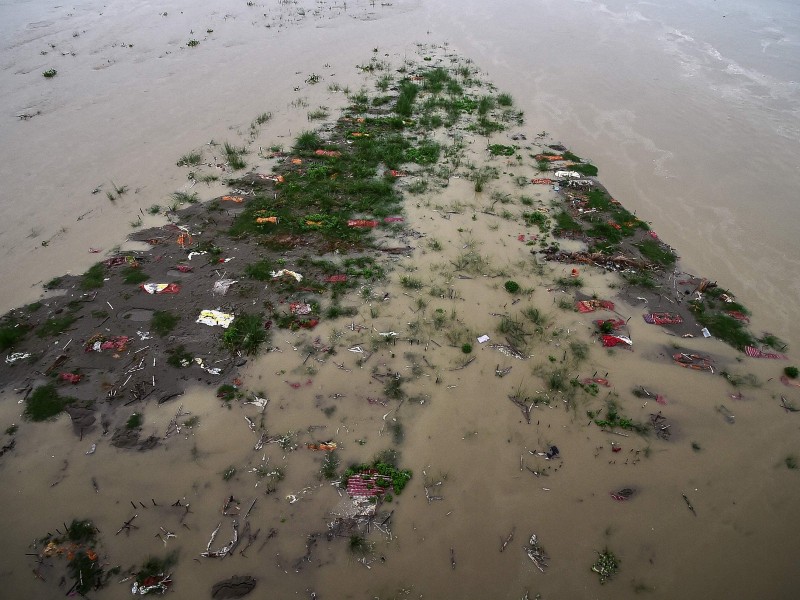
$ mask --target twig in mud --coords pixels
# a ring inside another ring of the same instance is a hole
[[[502,553],[513,539],[515,530],[515,526],[509,534],[502,543],[500,548],[500,552]]]
[[[531,402],[530,406],[526,402],[527,398],[523,400],[517,395],[509,395],[508,397],[513,403],[519,407],[522,412],[527,424],[531,424],[531,413],[532,409],[535,405],[535,402]]]
[[[135,520],[138,516],[138,514],[133,514],[135,515],[125,522],[117,531],[115,535],[117,535],[124,530],[128,533],[133,529],[138,529],[137,526],[132,525],[133,520]]]
[[[458,367],[450,369],[450,371],[454,371],[461,370],[465,368],[470,365],[470,364],[476,360],[476,357],[473,357],[468,360],[462,365]]]
[[[695,516],[697,516],[695,509],[688,498],[686,494],[682,494],[682,496],[688,508],[692,513]]]
[[[242,538],[247,538],[247,543],[240,551],[240,556],[245,556],[245,553],[254,542],[257,538],[260,532],[260,528],[253,533],[250,533],[250,524],[251,523],[247,522],[243,531],[241,535]]]
[[[251,504],[243,518],[244,519],[246,520],[256,503],[258,498],[256,497]]]
[[[232,524],[233,526],[233,538],[229,544],[215,551],[210,550],[210,547],[221,525],[221,523],[217,527],[212,534],[211,538],[208,543],[206,552],[200,554],[202,556],[212,558],[224,558],[233,552],[238,543],[239,536],[238,527],[238,523],[235,519]]]
[[[545,572],[545,570],[548,566],[547,561],[549,557],[546,554],[541,546],[535,533],[530,538],[528,545],[524,546],[523,547],[527,555],[534,564],[541,572]]]
[[[278,534],[277,530],[273,528],[271,528],[266,538],[257,551],[258,552],[260,552],[267,543],[267,542]]]
[[[501,378],[510,373],[513,367],[510,366],[506,368],[502,369],[500,369],[499,365],[500,364],[496,365],[495,374],[496,376]]]

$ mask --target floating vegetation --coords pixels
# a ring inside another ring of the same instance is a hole
[[[598,574],[601,585],[616,575],[619,569],[619,560],[607,547],[603,551],[598,553],[598,558],[590,569]]]

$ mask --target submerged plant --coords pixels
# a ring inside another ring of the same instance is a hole
[[[597,559],[591,568],[592,571],[598,573],[601,585],[618,573],[620,560],[606,547],[603,551],[598,553],[598,557]]]

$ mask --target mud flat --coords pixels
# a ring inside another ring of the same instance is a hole
[[[228,598],[265,592],[304,597],[626,597],[643,591],[662,599],[748,592],[779,596],[792,586],[789,548],[797,532],[792,503],[800,484],[796,443],[798,392],[787,341],[748,328],[749,310],[707,276],[682,272],[676,251],[600,184],[595,167],[525,121],[510,95],[494,88],[472,62],[441,47],[419,45],[415,56],[392,62],[377,52],[358,66],[363,87],[350,88],[342,115],[320,114],[288,147],[225,143],[187,150],[180,162],[197,183],[226,184],[227,191],[204,203],[193,187],[157,210],[164,224],[140,231],[82,275],[54,278],[41,300],[3,317],[3,468],[6,545],[11,549],[2,578],[15,595],[62,595],[71,590],[98,597],[129,597],[131,589]],[[255,129],[273,118],[266,113],[253,118]]]

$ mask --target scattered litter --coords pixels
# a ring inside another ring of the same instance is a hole
[[[189,273],[193,271],[193,269],[191,266],[187,265],[179,264],[181,265],[176,265],[175,269],[182,273]]]
[[[649,313],[643,315],[644,321],[650,324],[663,325],[679,324],[683,323],[683,318],[679,314],[664,312],[659,313]]]
[[[337,449],[337,443],[331,440],[326,442],[316,443],[310,443],[306,444],[306,447],[311,450],[318,451],[332,451]]]
[[[561,161],[565,160],[564,156],[560,155],[544,154],[538,154],[533,157],[537,161],[546,161],[550,162]]]
[[[533,178],[535,179],[531,179],[531,183],[534,184],[542,184],[549,185],[554,183],[555,182],[551,179],[547,178]]]
[[[724,405],[720,405],[716,407],[717,412],[723,415],[726,421],[730,424],[735,424],[735,415],[728,409]]]
[[[212,293],[220,295],[225,295],[230,287],[234,284],[238,282],[238,280],[228,279],[220,279],[214,283]]]
[[[277,224],[279,220],[277,216],[269,216],[265,217],[257,217],[254,221],[258,224],[268,224],[266,223]]]
[[[582,313],[590,313],[601,309],[614,310],[615,305],[612,302],[603,300],[593,300],[585,300],[576,302],[575,306],[578,311]]]
[[[153,576],[146,578],[140,585],[138,582],[134,582],[131,589],[131,593],[134,595],[148,595],[155,592],[156,593],[164,594],[172,583],[171,574],[166,575],[162,573],[157,576]]]
[[[101,334],[96,334],[90,338],[84,346],[84,350],[87,352],[100,352],[106,350],[113,350],[117,352],[122,352],[126,350],[130,339],[128,336],[117,336],[107,337]]]
[[[193,260],[191,259],[195,256],[201,256],[207,254],[207,252],[205,251],[193,251],[188,254],[188,260]]]
[[[177,238],[176,242],[178,246],[185,249],[192,246],[194,242],[193,237],[188,233],[181,233]],[[190,260],[191,258],[191,252],[190,254]]]
[[[522,547],[527,555],[534,564],[541,572],[545,572],[545,570],[548,566],[547,561],[549,558],[546,554],[541,546],[535,533],[531,535],[531,536],[527,545]]]
[[[372,228],[378,226],[378,221],[374,220],[356,219],[352,219],[347,221],[347,227],[366,228]]]
[[[486,334],[479,336],[477,339],[478,343],[482,344],[490,340],[490,337],[487,335]]]
[[[783,354],[764,352],[755,347],[749,346],[745,346],[745,353],[749,356],[755,358],[777,359],[781,360],[785,360],[789,357]]]
[[[227,195],[221,197],[222,202],[223,201],[228,201],[233,202],[238,204],[244,202],[244,197],[242,196]]]
[[[202,369],[212,375],[219,375],[223,369],[216,367],[207,367],[204,363],[203,359],[200,357],[195,357],[194,362]]]
[[[732,310],[730,311],[726,311],[726,314],[732,317],[737,320],[745,323],[749,323],[750,321],[749,317],[740,311]]]
[[[273,279],[282,277],[283,276],[288,275],[294,278],[297,282],[301,282],[303,278],[302,274],[293,271],[282,269],[278,271],[272,271],[270,274]]]
[[[711,336],[711,334],[707,327],[705,327],[701,329],[701,332],[704,338],[710,338]]]
[[[609,387],[611,386],[610,382],[606,379],[601,377],[588,377],[581,380],[584,385],[596,384],[601,385],[605,387]]]
[[[635,490],[630,488],[624,488],[610,493],[611,498],[617,501],[622,502],[629,500],[635,493]]]
[[[391,485],[391,480],[372,469],[369,469],[360,473],[351,476],[347,481],[346,488],[348,495],[354,498],[365,498],[383,495]]]
[[[393,223],[404,222],[404,218],[402,217],[385,217],[384,220],[385,223]]]
[[[337,157],[341,156],[341,152],[336,150],[330,150],[318,149],[314,151],[316,156],[331,157]]]
[[[18,361],[23,360],[30,357],[32,353],[23,353],[19,352],[17,353],[13,353],[6,356],[5,360],[6,364],[12,364]]]
[[[707,357],[695,354],[681,353],[677,353],[672,356],[674,362],[680,366],[696,370],[703,370],[713,372],[713,363],[709,357]]]
[[[202,310],[196,322],[212,326],[220,326],[227,329],[234,320],[234,315],[229,313],[225,313],[218,310],[212,310],[207,309]]]
[[[604,347],[614,347],[620,344],[623,344],[628,346],[632,346],[632,341],[630,338],[623,336],[606,334],[601,336],[602,342]]]
[[[176,294],[180,292],[180,285],[173,283],[146,283],[139,286],[149,294]]]
[[[785,385],[789,387],[791,387],[800,388],[800,381],[794,380],[785,375],[780,376],[780,381]]]
[[[97,448],[97,447],[96,443],[93,443],[88,451],[85,452],[85,455],[91,455],[95,453]]]
[[[312,308],[310,304],[297,302],[291,302],[290,305],[290,313],[298,315],[307,315],[312,312]]]
[[[347,281],[347,275],[343,274],[334,274],[336,275],[331,275],[325,278],[325,281],[329,283],[338,283]]]
[[[132,267],[138,267],[138,262],[134,256],[126,255],[121,255],[112,257],[102,262],[107,267],[111,267],[125,265]]]
[[[507,356],[523,360],[528,358],[513,346],[509,344],[492,344],[487,347],[497,350],[503,354]]]
[[[74,384],[78,384],[84,376],[80,374],[71,373],[67,372],[61,372],[58,377],[59,381],[68,382]]]
[[[581,178],[581,174],[575,171],[565,171],[556,171],[554,174],[557,179],[570,178],[579,179]]]

